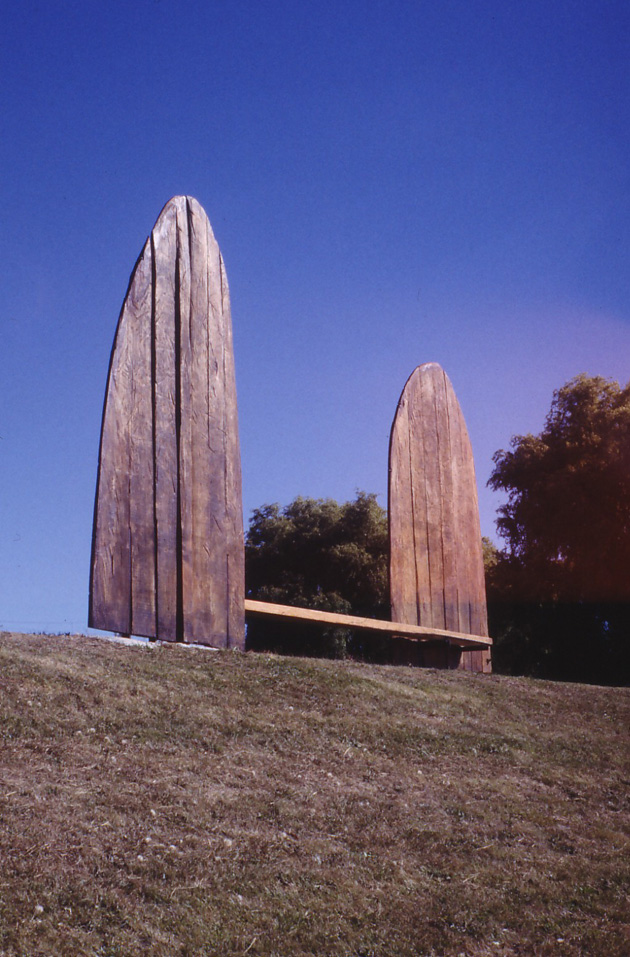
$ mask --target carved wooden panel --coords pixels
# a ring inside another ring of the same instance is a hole
[[[161,639],[200,643],[220,647],[244,647],[244,562],[241,475],[229,292],[223,261],[207,216],[197,201],[189,197],[174,197],[164,207],[134,269],[119,320],[111,358],[103,416],[92,550],[89,623],[94,628]]]
[[[428,363],[417,367],[407,382],[400,398],[391,433],[389,479],[390,564],[390,594],[392,620],[483,636],[488,635],[483,559],[473,455],[463,415],[449,379],[437,363]],[[490,671],[490,650],[458,650],[439,642],[434,648],[423,646],[424,663],[444,667],[456,667],[476,671]]]

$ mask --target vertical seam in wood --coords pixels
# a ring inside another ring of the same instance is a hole
[[[129,561],[129,616],[127,633],[130,637],[133,633],[133,566],[132,543],[132,536],[131,521],[129,527],[128,543],[130,560]],[[131,490],[129,482],[129,495]]]
[[[229,424],[227,420],[228,412],[228,402],[224,400],[222,404],[222,447],[224,507],[224,522],[228,525],[230,512],[229,506],[228,471],[228,432]],[[220,323],[223,336],[221,343],[222,351],[222,369],[223,389],[227,390],[227,344],[226,339],[227,335],[223,295],[223,263],[220,250],[218,256],[220,291],[220,304],[221,312]],[[230,556],[228,548],[226,554],[226,582],[227,588],[225,610],[226,643],[229,648],[231,644],[230,622],[229,567]]]
[[[222,442],[223,446],[224,492],[224,496],[225,514],[228,515],[228,495],[229,497],[227,478],[228,436],[228,424],[227,420],[228,408],[228,403],[224,401],[222,404]],[[227,332],[225,325],[223,294],[223,261],[219,251],[220,302],[221,308],[221,328],[224,334],[224,337],[221,343],[222,349],[222,374],[225,389],[227,386],[227,345],[226,338]]]
[[[189,285],[189,321],[188,325],[189,345],[189,355],[192,355],[192,330],[193,322],[192,318],[193,314],[193,281],[192,258],[192,243],[193,229],[192,225],[193,217],[189,199],[190,198],[186,197],[186,211],[188,234],[189,268],[189,274],[190,278]]]
[[[232,638],[230,630],[230,557],[229,550],[226,554],[226,648],[232,648]]]
[[[450,465],[452,478],[452,501],[451,505],[452,521],[452,555],[454,580],[455,606],[457,616],[455,630],[463,631],[460,615],[460,580],[457,541],[456,537],[457,527],[457,517],[455,509],[459,494],[455,487],[455,473],[456,469],[453,454],[453,449],[449,400],[449,391],[447,385],[446,374],[442,371],[442,376],[445,399],[444,403],[446,415],[446,433],[448,449],[448,460]],[[445,627],[453,627],[447,623],[446,610],[445,610]],[[445,576],[445,587],[446,585],[446,574]]]
[[[425,508],[425,525],[427,560],[428,586],[429,607],[431,610],[430,621],[425,624],[434,625],[433,617],[432,584],[432,567],[429,532],[429,503],[428,488],[426,478],[426,465],[424,465],[425,471],[423,486],[424,486]],[[421,432],[422,436],[423,464],[427,462],[427,453],[425,441],[426,435],[426,431],[423,420]],[[420,404],[421,408],[424,408],[423,387],[424,380],[422,376],[420,379],[420,393],[421,397]],[[420,620],[418,624],[424,624]]]
[[[210,264],[209,247],[208,226],[206,225],[206,302],[205,328],[206,332],[206,361],[205,365],[206,381],[206,401],[207,407],[206,411],[207,435],[207,446],[210,452],[213,452],[210,441],[211,427],[210,372],[210,316],[211,312],[210,289]]]
[[[127,631],[130,636],[133,632],[133,603],[134,599],[133,590],[133,533],[131,517],[132,487],[131,477],[132,473],[131,428],[129,421],[127,423],[127,497],[129,517],[128,522],[129,575],[129,593],[128,626]],[[134,395],[133,380],[133,357],[132,355],[130,374],[131,372],[131,400],[133,409],[133,399]]]
[[[446,576],[447,572],[445,560],[444,535],[444,521],[445,517],[444,500],[443,469],[443,465],[441,453],[440,431],[438,417],[438,401],[436,391],[434,388],[433,398],[434,402],[434,416],[437,452],[437,462],[438,466],[437,470],[439,487],[440,519],[440,547],[441,551],[442,587],[443,627],[447,628],[446,585]]]
[[[174,329],[175,397],[175,430],[176,452],[176,531],[175,554],[176,576],[176,641],[183,642],[184,634],[183,579],[183,541],[181,487],[181,426],[182,404],[181,348],[180,259],[181,252],[179,224],[179,210],[175,211],[175,234],[176,238],[175,261]]]
[[[190,366],[188,379],[191,389],[188,406],[189,414],[193,414],[189,404],[193,401],[191,377],[193,364],[193,326],[194,320],[193,309],[194,297],[193,284],[194,280],[193,265],[193,213],[189,198],[185,197],[188,249],[188,359]],[[189,464],[188,519],[190,525],[188,532],[191,547],[191,555],[189,555],[188,580],[194,592],[194,578],[197,572],[196,547],[194,540],[194,507],[196,499],[195,492],[195,476],[194,465],[195,457],[193,453],[194,439],[191,423],[187,429],[190,445],[188,450]],[[195,638],[199,637],[196,633],[198,625],[198,609],[196,599],[191,617],[194,624]],[[182,557],[182,580],[183,578],[183,555]]]
[[[157,488],[157,399],[156,395],[157,391],[156,318],[157,277],[156,254],[154,232],[150,236],[151,256],[151,388],[152,423],[152,456],[153,519],[153,529],[154,543],[153,556],[154,560],[155,616],[155,638],[160,639],[160,601],[159,578],[158,543]]]
[[[420,595],[419,575],[418,566],[418,552],[416,538],[416,530],[417,526],[414,493],[414,474],[412,452],[412,431],[410,419],[412,411],[412,404],[408,400],[407,405],[408,409],[407,418],[407,442],[409,457],[410,493],[410,506],[412,526],[412,542],[414,561],[415,593],[416,617],[417,624],[421,624]]]
[[[211,372],[210,368],[211,354],[211,324],[210,320],[211,312],[210,238],[209,234],[210,228],[209,220],[204,222],[205,235],[205,245],[206,299],[205,314],[203,318],[203,327],[205,331],[205,348],[206,352],[205,365],[206,436],[205,456],[214,456],[214,451],[211,445],[211,398],[210,394]],[[205,621],[209,624],[210,638],[214,640],[213,636],[216,631],[216,608],[212,607],[212,603],[210,599],[209,615],[205,616]],[[214,575],[214,558],[210,556],[210,575]],[[209,540],[205,545],[211,550],[211,556],[214,556],[214,548]],[[209,502],[212,502],[213,489],[209,488],[207,492]],[[211,480],[215,478],[214,466],[211,470]],[[211,525],[213,535],[215,525]]]

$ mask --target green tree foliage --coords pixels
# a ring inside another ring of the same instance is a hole
[[[388,552],[387,512],[377,503],[376,495],[358,492],[355,500],[341,504],[333,500],[317,500],[299,497],[285,507],[275,504],[265,505],[253,512],[245,543],[246,593],[250,598],[368,617],[388,618],[387,556]],[[247,647],[296,654],[324,654],[335,658],[351,654],[358,656],[378,657],[385,653],[381,642],[338,628],[323,629],[306,625],[258,620],[248,623]]]
[[[599,377],[580,375],[556,391],[542,433],[513,437],[509,451],[499,450],[494,457],[494,469],[488,484],[494,489],[507,492],[507,503],[500,507],[497,528],[507,546],[487,572],[490,619],[500,638],[496,648],[497,659],[513,669],[549,676],[601,681],[624,681],[623,669],[628,667],[630,632],[630,387]]]
[[[496,567],[500,559],[500,554],[499,550],[490,538],[484,536],[482,539],[482,550],[484,570],[486,577],[492,575],[493,571]]]

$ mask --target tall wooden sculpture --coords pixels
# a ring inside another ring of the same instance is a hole
[[[488,636],[483,560],[476,485],[472,450],[463,416],[450,381],[438,364],[428,363],[416,368],[407,382],[400,398],[392,429],[390,446],[389,505],[390,539],[390,592],[392,620],[483,636]],[[491,671],[489,649],[463,650],[444,642],[418,646],[423,664],[479,671]]]
[[[229,293],[223,261],[206,214],[195,199],[179,196],[170,200],[161,213],[135,267],[119,319],[110,365],[103,416],[92,548],[89,617],[90,627],[159,639],[200,643],[218,647],[244,647],[244,559],[240,461]]]

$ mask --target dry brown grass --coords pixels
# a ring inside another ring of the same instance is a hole
[[[0,643],[0,954],[5,955],[300,955],[524,955],[595,955],[625,957],[630,953],[628,894],[630,871],[629,747],[630,691],[414,669],[149,646],[122,646],[95,639],[2,634]]]

